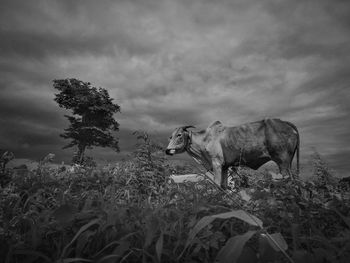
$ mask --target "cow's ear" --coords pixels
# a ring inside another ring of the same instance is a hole
[[[188,131],[186,130],[190,128],[195,128],[195,126],[189,125],[188,126],[184,126],[182,127],[184,131]]]

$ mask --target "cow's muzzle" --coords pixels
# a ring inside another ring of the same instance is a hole
[[[167,155],[174,155],[176,150],[174,149],[166,149],[165,152]]]

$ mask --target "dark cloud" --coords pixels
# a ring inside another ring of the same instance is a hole
[[[321,157],[326,164],[328,165],[331,170],[332,171],[330,172],[335,171],[336,175],[341,176],[349,176],[349,171],[347,166],[343,166],[345,165],[343,164],[348,162],[348,157],[350,153],[350,151],[344,151],[338,150],[338,152],[333,154],[323,155],[321,155]]]
[[[80,35],[65,38],[54,32],[43,33],[14,31],[0,31],[0,37],[2,40],[0,44],[0,55],[3,57],[17,57],[19,56],[23,59],[30,59],[32,58],[39,59],[43,57],[54,56],[65,56],[89,54],[90,55],[94,54],[103,55],[113,54],[113,45],[105,39],[94,36],[78,36]]]
[[[64,141],[58,137],[59,131],[53,128],[48,125],[45,126],[42,124],[27,122],[15,121],[11,121],[1,120],[0,123],[1,127],[0,132],[0,143],[3,148],[9,149],[13,151],[17,157],[31,158],[30,157],[37,159],[41,157],[50,152],[60,152],[60,146]]]
[[[195,125],[202,122],[201,116],[202,114],[201,110],[194,108],[193,109],[187,108],[173,108],[177,105],[172,105],[168,110],[163,108],[162,109],[156,108],[148,109],[144,112],[151,116],[157,123],[161,123],[168,126],[170,130],[173,129],[177,126],[186,125]]]
[[[16,122],[25,121],[29,123],[52,123],[56,127],[60,127],[63,123],[63,116],[61,115],[63,111],[58,110],[53,103],[48,103],[46,100],[42,103],[37,103],[33,101],[33,98],[29,97],[16,98],[15,96],[5,96],[2,98],[0,98],[0,120],[8,122]],[[53,102],[53,96],[52,99]]]
[[[133,55],[141,55],[155,52],[157,47],[157,43],[151,39],[142,42],[142,37],[145,38],[145,34],[143,30],[138,28],[132,21],[123,21],[122,11],[118,11],[119,6],[128,11],[137,13],[137,10],[130,9],[126,4],[118,6],[112,1],[104,1],[100,3],[93,1],[77,1],[73,3],[69,1],[55,1],[51,2],[43,1],[38,1],[36,6],[25,4],[15,1],[6,1],[2,8],[0,22],[1,22],[0,33],[0,53],[2,57],[20,57],[23,59],[41,59],[42,57],[83,55],[114,56],[115,50],[125,51]],[[112,27],[109,19],[114,19],[116,20]]]
[[[325,59],[343,59],[345,54],[350,54],[349,21],[349,16],[347,15],[350,11],[349,4],[344,1],[276,1],[266,1],[261,5],[264,11],[267,11],[273,23],[269,28],[264,24],[259,29],[260,33],[246,39],[241,44],[239,50],[245,55],[255,53],[262,54],[270,58],[282,58],[287,59],[304,58],[310,56],[321,57]]]

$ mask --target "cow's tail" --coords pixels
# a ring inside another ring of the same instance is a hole
[[[294,124],[287,121],[285,122],[292,127],[296,132],[297,136],[297,145],[294,151],[293,158],[296,152],[297,162],[297,175],[299,175],[300,169],[299,158],[300,160],[300,137],[299,132],[297,128]]]

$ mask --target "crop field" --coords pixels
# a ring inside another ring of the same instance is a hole
[[[0,258],[3,262],[188,262],[347,262],[350,255],[350,210],[349,185],[332,176],[326,165],[317,154],[314,158],[314,176],[307,181],[295,180],[274,181],[265,171],[251,176],[250,171],[242,169],[241,174],[247,177],[249,186],[243,188],[238,177],[233,191],[221,191],[208,180],[178,184],[170,178],[170,174],[191,172],[190,167],[170,166],[161,153],[140,146],[133,159],[105,167],[77,167],[70,169],[63,167],[53,168],[43,161],[35,170],[17,169],[7,169],[1,174],[0,207]]]

